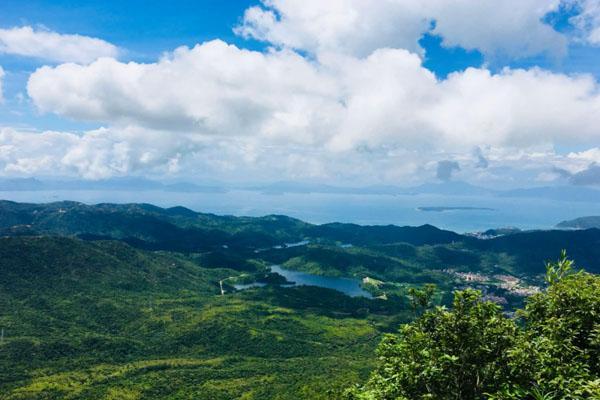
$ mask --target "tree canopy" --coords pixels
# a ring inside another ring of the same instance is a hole
[[[480,292],[470,289],[455,292],[452,308],[438,307],[429,310],[413,322],[402,326],[398,335],[386,335],[378,349],[378,365],[365,386],[349,389],[347,399],[377,400],[386,399],[416,400],[420,399],[457,400],[485,399],[502,400],[531,399],[535,400],[600,398],[600,277],[583,271],[576,272],[564,251],[558,261],[547,265],[547,289],[528,298],[525,308],[508,317],[497,304],[483,300]]]

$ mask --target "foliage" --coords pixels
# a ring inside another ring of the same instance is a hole
[[[410,299],[411,307],[413,311],[415,317],[428,308],[432,305],[432,301],[436,290],[436,285],[432,284],[426,284],[423,289],[413,288],[409,288],[408,293]]]
[[[365,378],[372,367],[374,349],[382,333],[398,327],[390,313],[403,314],[402,301],[395,310],[385,301],[348,297],[338,292],[314,287],[284,288],[274,287],[220,295],[218,281],[240,272],[229,269],[205,268],[179,254],[148,252],[114,241],[82,241],[69,237],[0,237],[0,326],[4,331],[0,352],[0,399],[241,399],[328,399],[328,390],[336,390]]]
[[[439,306],[413,322],[402,326],[399,335],[387,335],[378,348],[378,365],[365,387],[350,390],[346,397],[352,399],[459,399],[463,400],[480,399],[506,400],[529,399],[581,399],[600,398],[600,277],[580,271],[574,272],[572,263],[563,252],[559,261],[547,265],[549,286],[545,292],[532,296],[524,309],[518,312],[519,322],[502,315],[499,306],[481,300],[481,293],[472,290],[456,291],[451,311]]]

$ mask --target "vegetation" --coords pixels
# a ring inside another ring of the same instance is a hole
[[[39,236],[0,238],[0,327],[3,331],[0,347],[0,399],[109,399],[147,398],[266,399],[329,398],[328,390],[338,389],[366,378],[373,365],[372,353],[382,333],[396,329],[401,318],[409,319],[401,302],[394,307],[385,301],[348,297],[338,292],[314,287],[285,288],[271,287],[221,295],[218,281],[239,272],[230,269],[204,268],[180,254],[147,252],[116,241],[84,241],[72,238]]]
[[[378,363],[366,386],[348,391],[348,399],[465,399],[515,400],[520,399],[583,399],[600,398],[600,277],[582,271],[574,272],[565,252],[557,263],[547,265],[547,279],[549,286],[544,292],[530,297],[524,309],[517,311],[518,320],[504,316],[498,305],[481,300],[481,293],[470,289],[456,292],[451,310],[441,307],[434,308],[413,322],[402,326],[399,335],[387,335],[378,348]]]
[[[498,400],[524,398],[589,398],[596,395],[598,370],[598,281],[591,273],[573,273],[566,259],[544,271],[543,261],[564,246],[593,272],[600,272],[600,230],[529,232],[516,232],[486,240],[429,227],[361,226],[350,224],[314,225],[283,216],[252,218],[202,214],[180,207],[165,209],[145,204],[102,204],[91,206],[79,203],[25,204],[0,201],[0,399],[328,399],[341,396],[345,389],[359,382],[369,382],[347,395],[359,398],[490,398]],[[309,273],[358,279],[375,298],[350,297],[331,289],[308,286],[285,288],[286,278],[270,271],[273,264]],[[234,284],[265,283],[264,287],[235,291]],[[546,277],[550,288],[523,301],[543,285]],[[523,306],[516,320],[504,316]]]
[[[600,230],[519,232],[484,240],[439,229],[429,225],[417,227],[379,226],[365,226],[337,223],[313,225],[288,217],[275,215],[256,218],[246,217],[220,216],[195,212],[183,207],[162,208],[146,204],[100,204],[91,206],[75,202],[61,202],[45,204],[31,204],[0,201],[0,235],[53,235],[74,236],[89,240],[120,240],[140,249],[172,251],[198,255],[201,265],[250,270],[256,269],[256,264],[247,263],[252,260],[282,263],[295,257],[303,257],[316,264],[310,267],[312,272],[364,277],[365,272],[381,274],[381,278],[389,277],[394,280],[403,280],[419,271],[452,268],[464,271],[482,271],[490,273],[508,272],[524,278],[543,278],[543,260],[554,258],[557,248],[566,248],[573,257],[587,266],[590,272],[600,272]],[[305,254],[305,246],[287,246],[307,240],[315,251]],[[393,274],[400,274],[407,269],[403,277],[395,278]],[[306,264],[300,258],[295,266]],[[429,281],[428,277],[420,281]]]

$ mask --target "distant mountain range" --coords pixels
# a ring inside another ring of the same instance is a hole
[[[563,221],[556,225],[557,228],[564,229],[587,229],[596,228],[600,229],[600,216],[588,216],[586,217],[582,217],[571,220]]]
[[[89,205],[68,201],[45,204],[32,204],[0,201],[0,236],[64,235],[89,240],[120,240],[140,249],[186,252],[218,252],[222,258],[223,248],[229,254],[244,254],[303,241],[339,246],[347,243],[357,247],[386,246],[401,243],[411,246],[443,246],[435,250],[442,255],[446,253],[462,257],[464,253],[455,251],[454,244],[463,246],[478,255],[485,251],[495,254],[511,254],[519,260],[515,265],[515,271],[540,273],[543,260],[552,259],[561,248],[568,248],[575,258],[595,271],[600,269],[600,229],[568,231],[563,230],[543,231],[526,231],[510,230],[483,234],[479,237],[464,235],[427,225],[414,227],[408,226],[382,225],[366,226],[344,223],[312,224],[290,217],[279,215],[270,215],[262,217],[245,217],[223,216],[198,212],[182,207],[162,208],[148,204],[105,204]],[[480,268],[481,260],[468,266],[474,269]],[[245,261],[240,260],[238,267],[244,269]]]
[[[35,178],[20,178],[18,179],[8,179],[0,180],[0,191],[35,191],[58,190],[74,191],[83,190],[127,191],[144,190],[150,190],[180,192],[220,192],[227,191],[223,187],[212,185],[199,185],[187,182],[181,182],[166,184],[151,180],[140,178],[116,178],[112,179],[91,181],[85,180],[47,180],[43,181]]]
[[[31,178],[19,178],[17,179],[0,179],[0,191],[40,191],[63,190],[69,191],[88,190],[124,191],[139,190],[196,193],[218,193],[233,190],[246,190],[275,195],[289,193],[308,193],[370,195],[415,195],[426,194],[448,196],[482,196],[516,198],[541,198],[562,201],[580,201],[593,202],[600,201],[600,190],[591,187],[577,186],[549,186],[500,190],[486,188],[459,181],[428,183],[411,187],[403,187],[391,185],[375,185],[360,187],[348,187],[323,184],[279,181],[274,183],[248,186],[222,183],[199,184],[187,182],[164,183],[142,178],[117,178],[93,181],[79,180],[42,180]]]

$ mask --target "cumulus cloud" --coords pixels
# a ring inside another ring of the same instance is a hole
[[[81,177],[88,179],[101,179],[118,176],[141,175],[160,178],[168,176],[199,181],[205,179],[235,182],[254,181],[272,181],[284,179],[316,180],[353,185],[367,185],[376,182],[410,185],[433,179],[450,180],[460,170],[461,176],[481,185],[504,184],[508,182],[551,181],[557,179],[557,175],[547,173],[555,164],[569,169],[569,176],[587,168],[591,162],[568,155],[563,156],[550,151],[533,151],[487,147],[484,155],[494,166],[483,170],[473,163],[472,153],[435,153],[398,148],[376,149],[359,149],[352,152],[333,152],[325,147],[286,143],[265,143],[263,139],[254,136],[236,137],[207,136],[177,132],[149,130],[137,127],[116,128],[112,127],[77,133],[52,131],[40,132],[4,128],[0,129],[0,176],[46,176],[51,175]]]
[[[310,51],[315,54],[334,51],[357,56],[365,56],[380,48],[403,48],[415,52],[420,52],[418,40],[435,25],[433,33],[443,37],[443,44],[447,46],[460,46],[467,49],[477,49],[489,56],[525,57],[543,53],[550,53],[557,56],[564,54],[566,47],[566,39],[542,21],[544,16],[559,7],[559,0],[516,0],[499,2],[494,0],[464,0],[449,2],[445,0],[383,0],[375,2],[368,2],[361,0],[307,0],[300,3],[293,0],[262,0],[263,5],[249,8],[245,13],[242,24],[235,30],[239,34],[278,45]]]
[[[87,66],[66,64],[55,67],[43,67],[30,76],[27,91],[41,111],[52,112],[77,119],[107,122],[118,124],[135,124],[154,129],[166,129],[225,135],[262,135],[275,138],[279,136],[296,141],[309,141],[311,136],[323,134],[322,130],[330,127],[340,108],[335,97],[338,93],[335,80],[321,73],[318,68],[297,54],[289,51],[266,53],[244,50],[217,40],[198,45],[191,49],[183,47],[154,64],[122,63],[112,59],[101,59]]]
[[[431,22],[427,16],[426,7],[419,1],[404,1],[384,0],[371,3],[359,0],[333,0],[329,1],[309,0],[301,2],[290,0],[264,0],[262,6],[250,7],[244,14],[243,23],[235,30],[239,34],[274,44],[314,52],[332,52],[365,56],[377,49],[388,47],[409,49],[415,52],[418,48],[418,40],[424,32],[429,29]]]
[[[512,58],[519,58],[546,53],[555,57],[561,57],[566,54],[567,44],[567,39],[556,31],[550,26],[543,22],[543,18],[549,13],[558,9],[560,5],[560,0],[510,0],[506,1],[486,0],[462,0],[450,2],[446,0],[429,0],[436,25],[433,32],[443,37],[443,45],[449,47],[458,46],[468,49],[477,49],[490,58],[501,56]]]
[[[25,26],[6,29],[0,29],[0,54],[10,54],[36,58],[58,62],[88,63],[102,57],[116,57],[118,53],[118,48],[112,44],[100,39],[75,34],[61,34],[43,29],[35,29],[30,26]]]
[[[140,131],[134,127],[120,130],[102,128],[81,134],[51,131],[40,132],[30,131],[21,131],[9,128],[0,128],[0,170],[7,175],[30,175],[34,174],[53,175],[74,175],[89,179],[98,179],[124,175],[141,170],[150,173],[155,170],[164,173],[174,172],[181,153],[190,151],[194,144],[179,137],[172,136],[165,132]]]
[[[324,146],[334,151],[387,148],[423,149],[466,152],[478,145],[522,147],[561,144],[594,144],[600,139],[600,92],[597,82],[590,76],[568,76],[538,69],[522,70],[505,69],[494,75],[489,70],[471,68],[440,81],[422,66],[419,56],[402,49],[380,49],[364,59],[332,54],[318,62],[310,61],[293,52],[286,50],[264,53],[240,49],[219,41],[211,41],[192,48],[181,47],[172,54],[153,64],[122,63],[112,59],[100,59],[88,65],[63,64],[56,67],[42,67],[30,76],[27,92],[40,110],[80,120],[87,120],[120,126],[135,125],[156,130],[167,129],[206,135],[261,137],[264,143],[279,142]]]
[[[414,152],[399,151],[389,152],[383,158],[381,153],[361,152],[350,158],[345,154],[333,154],[324,149],[311,149],[301,146],[285,144],[266,146],[252,137],[233,138],[186,136],[178,132],[143,130],[129,127],[121,129],[105,128],[79,133],[50,131],[40,132],[4,128],[0,129],[0,175],[11,176],[29,176],[50,175],[82,177],[88,179],[98,179],[136,174],[162,177],[171,175],[195,180],[208,179],[220,179],[229,181],[290,179],[313,179],[368,183],[374,180],[411,182],[423,161],[423,156]]]

